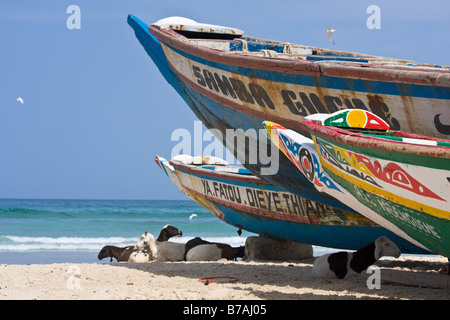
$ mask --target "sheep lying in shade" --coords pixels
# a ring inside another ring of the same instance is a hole
[[[178,243],[167,241],[172,237],[181,236],[182,232],[178,229],[170,225],[165,225],[162,229],[157,239],[155,240],[152,234],[146,231],[141,237],[143,243],[145,243],[144,249],[149,249],[153,257],[158,261],[182,261],[184,256],[185,247],[185,243]]]
[[[98,255],[98,259],[101,260],[107,257],[110,257],[110,262],[112,262],[114,257],[118,262],[128,261],[129,258],[132,253],[138,250],[139,250],[136,246],[118,247],[117,246],[107,245],[102,248]]]
[[[148,262],[151,260],[153,260],[153,256],[150,250],[144,249],[139,249],[131,254],[129,257],[128,262],[143,263]]]
[[[149,238],[154,236],[150,234],[147,237],[141,236],[137,242],[138,244],[125,247],[119,247],[111,245],[104,246],[101,250],[98,255],[98,259],[101,260],[107,257],[110,257],[110,262],[112,262],[114,257],[118,262],[147,262],[154,259],[153,252],[156,252],[155,239],[150,241]],[[169,240],[171,237],[180,236],[183,234],[179,229],[169,225],[167,225],[162,228],[157,241],[162,242]],[[150,247],[151,243],[154,246],[152,251]]]
[[[171,225],[165,225],[161,230],[159,235],[156,241],[161,242],[168,241],[170,238],[175,237],[180,237],[183,235],[182,231],[175,227]]]
[[[187,253],[186,257],[186,261],[216,261],[224,258],[228,260],[234,260],[239,257],[243,258],[245,255],[245,246],[236,247],[232,247],[227,244],[203,244],[197,246],[193,248]]]
[[[155,240],[153,236],[147,232],[145,232],[139,239],[136,245],[137,251],[134,252],[130,254],[128,261],[129,262],[144,263],[154,259],[154,257],[153,253],[156,249],[154,244]]]
[[[245,246],[235,247],[231,247],[230,245],[221,243],[212,243],[197,237],[191,240],[186,243],[185,254],[185,261],[216,261],[224,258],[228,260],[234,260],[239,257],[243,258],[245,255]]]
[[[165,225],[162,229],[160,234],[155,243],[156,245],[156,261],[182,261],[184,256],[185,244],[183,243],[177,243],[169,241],[168,242],[169,238],[174,237],[182,236],[182,232],[178,229],[170,225]]]
[[[313,275],[317,277],[330,278],[336,278],[343,279],[347,274],[354,273],[360,273],[365,270],[376,261],[383,256],[392,256],[398,258],[401,253],[398,247],[390,240],[384,236],[377,239],[372,243],[365,247],[355,252],[340,252],[324,255],[316,259],[313,266]]]
[[[185,245],[185,250],[183,260],[186,261],[186,256],[189,251],[193,248],[199,245],[206,244],[212,244],[211,242],[204,240],[199,237],[195,237],[187,242]]]

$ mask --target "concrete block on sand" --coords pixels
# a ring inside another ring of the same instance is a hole
[[[313,257],[313,249],[311,245],[298,242],[295,241],[283,240],[267,237],[258,237],[248,237],[246,240],[247,259],[254,260],[300,260]]]

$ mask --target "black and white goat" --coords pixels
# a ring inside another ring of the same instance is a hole
[[[338,252],[321,256],[316,259],[313,266],[313,275],[317,277],[330,278],[336,278],[343,279],[347,274],[354,273],[360,273],[365,270],[376,261],[383,256],[392,256],[398,258],[401,253],[398,247],[390,240],[386,237],[382,236],[367,246],[355,252]]]
[[[236,247],[232,247],[228,244],[218,243],[209,242],[198,237],[187,241],[185,248],[185,261],[216,261],[224,258],[228,260],[234,260],[239,257],[243,258],[245,255],[245,246]]]

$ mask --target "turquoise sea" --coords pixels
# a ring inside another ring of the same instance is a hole
[[[148,231],[157,236],[164,225],[170,224],[180,229],[183,233],[182,237],[172,239],[171,241],[185,242],[194,237],[199,236],[210,241],[227,243],[233,246],[244,245],[247,237],[255,234],[243,231],[240,237],[236,228],[225,223],[191,200],[165,201],[145,200],[39,200],[17,199],[0,199],[0,264],[30,264],[69,263],[107,263],[110,259],[98,260],[97,255],[101,248],[106,245],[126,246],[135,244],[143,232]],[[314,254],[327,252],[327,248],[314,247]],[[190,222],[189,216],[196,214]]]
[[[228,243],[234,246],[244,244],[246,237],[253,234],[245,232],[240,236],[236,233],[237,229],[223,222],[191,200],[173,201],[129,200],[44,200],[0,199],[0,264],[29,264],[40,263],[85,262],[109,262],[109,259],[97,260],[97,254],[104,245],[125,246],[135,244],[138,239],[146,230],[157,236],[164,225],[171,224],[183,231],[183,237],[172,239],[174,241],[185,242],[194,237],[199,236],[208,240]],[[197,215],[189,221],[191,214]]]

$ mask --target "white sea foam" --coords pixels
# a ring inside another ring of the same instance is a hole
[[[13,252],[57,250],[62,251],[70,251],[74,250],[81,251],[97,251],[106,245],[113,245],[121,247],[135,244],[137,240],[137,237],[130,238],[120,237],[100,237],[96,238],[90,237],[31,237],[9,236],[0,236],[0,252]],[[234,237],[201,237],[205,240],[212,242],[217,242],[229,244],[232,246],[237,246],[244,245],[246,238],[233,236]],[[170,241],[181,243],[185,243],[194,237],[182,237],[180,238],[172,238]]]
[[[137,237],[99,237],[97,238],[91,237],[25,237],[7,235],[9,236],[0,236],[0,252],[16,252],[39,251],[99,251],[104,245],[113,245],[123,247],[130,245],[134,245],[137,241]],[[202,239],[212,242],[225,243],[235,247],[245,245],[246,237],[233,236],[227,237],[202,237]],[[317,246],[313,246],[315,256],[319,256],[324,254],[336,252],[341,250],[322,247]],[[194,237],[184,237],[173,238],[169,241],[180,243],[185,243]]]
[[[135,244],[138,238],[110,237],[101,237],[97,238],[87,237],[86,238],[80,237],[31,237],[9,236],[0,236],[0,251],[28,251],[51,250],[60,250],[64,251],[69,250],[83,250],[87,251],[94,250],[100,250],[105,245],[125,246]]]

